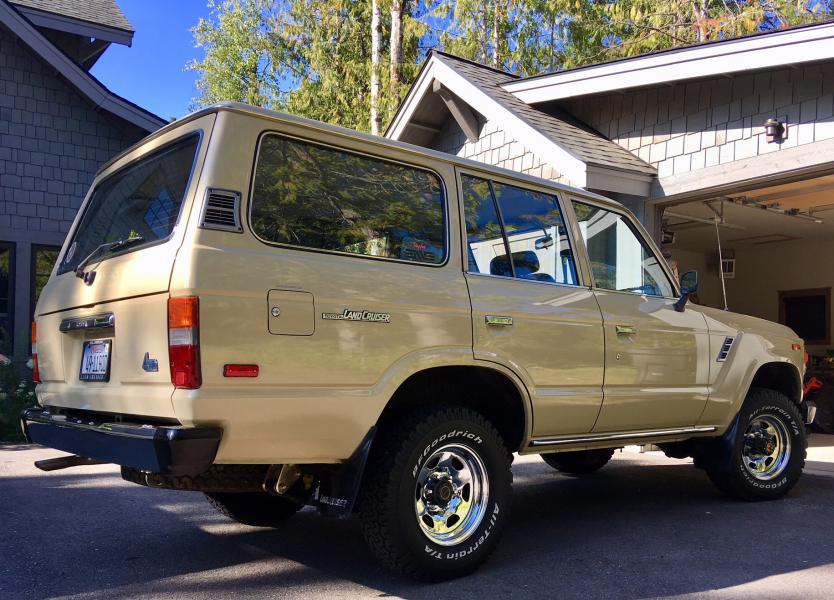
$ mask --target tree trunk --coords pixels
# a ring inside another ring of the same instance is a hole
[[[372,0],[371,43],[372,47],[371,52],[370,102],[370,123],[371,133],[375,135],[379,135],[381,120],[379,110],[380,88],[379,74],[380,58],[380,28],[381,14],[379,0]]]
[[[501,0],[495,0],[494,5],[492,33],[492,42],[493,49],[492,64],[493,68],[500,68],[500,58],[501,52],[500,48],[501,34],[502,13]]]
[[[707,25],[708,13],[707,0],[692,0],[693,18],[698,38],[698,42],[705,42],[708,38]]]
[[[390,82],[391,92],[394,104],[398,105],[400,101],[400,87],[402,80],[402,66],[403,18],[403,0],[392,0],[390,12],[391,19],[390,42]]]

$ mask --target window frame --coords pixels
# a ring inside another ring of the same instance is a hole
[[[14,354],[15,350],[16,326],[15,328],[16,314],[16,290],[17,286],[16,275],[17,243],[6,241],[0,241],[0,250],[5,249],[9,249],[9,284],[7,292],[9,293],[8,302],[9,337],[10,341],[10,354]]]
[[[384,157],[367,152],[351,149],[334,144],[315,140],[272,129],[262,130],[258,137],[250,178],[246,211],[246,225],[249,232],[260,242],[269,247],[347,257],[404,264],[423,267],[438,268],[444,267],[449,263],[451,255],[451,243],[448,187],[440,171],[425,166]],[[441,198],[443,222],[443,260],[438,263],[432,263],[355,253],[282,243],[267,240],[258,235],[252,224],[252,210],[254,203],[254,190],[256,173],[263,140],[269,136],[273,136],[335,151],[365,157],[374,160],[401,166],[425,172],[435,176],[440,181],[442,198]]]
[[[128,246],[120,251],[104,254],[97,263],[169,242],[177,232],[183,220],[184,208],[195,180],[198,163],[203,145],[204,129],[198,128],[187,132],[160,146],[155,148],[123,165],[95,183],[88,192],[72,226],[67,234],[65,248],[59,255],[57,266],[57,275],[62,275],[75,270],[63,266],[66,261],[66,256],[70,249],[76,241],[77,230],[89,209],[93,195],[108,180],[141,162],[152,158],[157,154],[165,151],[172,146],[183,142],[190,137],[197,137],[197,142],[189,176],[186,182],[184,196],[175,222],[168,236],[148,243]]]
[[[469,169],[456,168],[461,228],[462,254],[462,270],[468,276],[498,278],[503,280],[564,287],[572,289],[583,288],[590,288],[583,264],[586,255],[580,257],[576,251],[577,241],[571,222],[573,211],[567,212],[565,195],[560,191],[499,175],[483,173]],[[519,278],[515,274],[515,266],[511,256],[510,245],[506,230],[503,213],[494,190],[495,183],[549,196],[555,198],[564,223],[578,281],[576,284]],[[471,177],[487,181],[496,215],[498,219],[502,237],[513,275],[509,277],[490,273],[476,273],[468,270],[468,238],[463,190],[463,177]]]
[[[824,339],[804,340],[805,344],[811,346],[827,346],[831,344],[831,331],[832,327],[831,306],[831,287],[825,288],[812,288],[804,289],[778,290],[778,315],[779,323],[788,327],[786,320],[786,313],[785,300],[792,298],[801,298],[821,296],[825,298],[826,330],[826,335]]]
[[[33,243],[30,247],[30,273],[29,282],[30,316],[34,318],[37,301],[35,297],[36,278],[37,252],[40,250],[54,250],[57,256],[55,265],[53,265],[53,270],[59,265],[61,257],[61,251],[62,247],[60,245],[40,244]]]
[[[583,260],[587,263],[589,280],[593,290],[598,291],[629,295],[635,297],[645,296],[651,298],[670,300],[678,300],[680,295],[679,284],[675,279],[668,263],[659,252],[653,240],[648,236],[644,236],[637,225],[634,217],[626,210],[579,196],[571,196],[566,199],[570,205],[570,217],[576,228],[574,235],[580,241],[583,254]],[[586,242],[582,237],[579,227],[579,222],[574,209],[574,203],[580,203],[616,214],[625,220],[629,228],[638,240],[642,242],[658,263],[671,284],[672,296],[668,296],[649,294],[641,294],[625,290],[613,290],[598,286],[595,280]]]

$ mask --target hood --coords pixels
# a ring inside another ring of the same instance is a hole
[[[703,306],[698,306],[698,310],[702,312],[707,319],[709,330],[718,332],[726,330],[728,334],[739,332],[752,333],[757,334],[766,339],[777,338],[801,342],[801,338],[789,327],[760,318]]]

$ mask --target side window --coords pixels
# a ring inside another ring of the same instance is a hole
[[[581,233],[587,249],[596,286],[603,289],[656,296],[672,297],[674,289],[655,255],[633,229],[626,218],[616,213],[604,209],[579,202],[573,202],[574,208]]]
[[[494,182],[493,187],[505,228],[516,277],[526,279],[573,285],[578,283],[574,258],[557,198],[551,195]]]
[[[336,149],[290,139],[274,134],[262,137],[255,171],[251,205],[251,225],[255,234],[264,241],[316,249],[403,260],[435,265],[443,263],[446,253],[444,196],[442,183],[436,175],[427,171]]]
[[[467,236],[468,271],[474,273],[491,274],[511,277],[512,273],[507,256],[506,245],[488,180],[463,175],[462,184]]]

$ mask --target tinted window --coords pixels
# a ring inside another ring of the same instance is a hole
[[[297,141],[274,135],[262,138],[256,168],[252,198],[251,223],[254,232],[265,241],[317,249],[435,264],[441,264],[446,256],[443,189],[440,179],[430,172],[356,154]]]
[[[95,189],[69,246],[60,269],[60,273],[73,269],[94,250],[100,245],[130,238],[141,237],[141,241],[128,246],[133,249],[165,239],[170,235],[178,219],[194,161],[200,136],[193,135],[181,141],[168,146],[118,171],[100,183]],[[102,250],[101,257],[106,256],[106,250]]]
[[[574,258],[569,244],[568,235],[559,206],[557,198],[551,195],[499,183],[492,183],[505,228],[516,276],[520,278],[557,283],[577,285],[577,278]]]
[[[508,262],[505,242],[488,181],[468,176],[462,176],[462,189],[467,230],[468,264],[468,272],[512,276]],[[494,268],[499,268],[500,272],[494,272]]]
[[[616,213],[575,201],[574,208],[581,233],[587,248],[595,283],[598,288],[649,295],[671,297],[673,293],[673,288],[658,260],[645,243],[637,235],[626,218]]]

